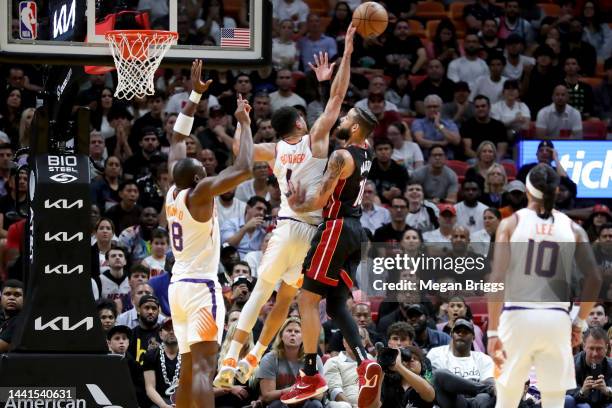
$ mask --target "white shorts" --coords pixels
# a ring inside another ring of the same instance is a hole
[[[498,380],[503,386],[510,387],[516,386],[521,387],[527,381],[531,367],[535,365],[538,389],[547,392],[565,391],[576,387],[575,376],[575,368],[571,345],[571,321],[568,313],[560,310],[528,309],[524,310],[504,310],[500,318],[499,335],[507,355],[507,359]]]
[[[310,248],[312,239],[318,228],[307,223],[284,219],[279,221],[276,227],[273,231],[265,252],[261,260],[258,271],[258,279],[262,279],[271,284],[276,284],[281,280],[291,286],[298,288],[301,286],[302,278],[302,267],[305,256]]]
[[[179,350],[181,354],[190,352],[190,345],[205,341],[215,341],[220,344],[222,340],[225,317],[225,305],[220,284],[216,280],[191,278],[179,278],[170,284],[168,291],[169,303],[173,324],[174,332],[177,338]]]

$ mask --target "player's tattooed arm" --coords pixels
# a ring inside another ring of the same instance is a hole
[[[295,186],[291,181],[289,184],[288,202],[291,208],[297,212],[307,212],[319,209],[325,206],[333,192],[339,180],[344,179],[350,176],[354,169],[354,162],[352,157],[348,151],[341,149],[333,152],[329,160],[326,171],[323,176],[322,182],[317,192],[310,197],[306,198],[306,191],[301,186],[299,180]]]
[[[179,122],[179,126],[175,126],[171,138],[171,144],[168,161],[169,175],[171,179],[174,165],[177,161],[186,157],[186,147],[185,140],[191,132],[191,128],[182,128]],[[194,92],[201,94],[205,93],[212,83],[212,79],[204,82],[201,79],[202,68],[203,64],[201,60],[194,60],[191,69],[191,80]],[[192,119],[197,109],[198,104],[190,100],[188,100],[181,113],[185,117]]]

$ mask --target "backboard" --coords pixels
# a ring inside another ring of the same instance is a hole
[[[206,68],[238,66],[242,68],[255,67],[269,63],[271,51],[272,6],[270,0],[35,0],[31,1],[11,0],[0,0],[0,27],[0,55],[0,61],[27,63],[40,63],[60,65],[101,65],[112,66],[113,62],[104,33],[112,29],[147,28],[179,32],[178,44],[170,48],[162,62],[162,66],[177,66],[189,64],[196,58],[204,58]],[[213,18],[206,17],[223,15],[223,27]],[[148,27],[142,26],[145,21]]]

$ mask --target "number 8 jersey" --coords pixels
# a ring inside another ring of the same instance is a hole
[[[509,269],[506,275],[506,306],[515,306],[533,308],[563,308],[567,310],[570,306],[569,299],[573,273],[575,268],[574,257],[576,240],[572,225],[573,221],[563,213],[553,210],[552,216],[547,219],[541,219],[532,209],[524,208],[515,213],[518,223],[510,239],[511,256]]]
[[[217,280],[218,267],[220,260],[220,233],[216,211],[213,207],[213,216],[206,222],[200,222],[193,219],[186,204],[187,193],[191,190],[185,189],[178,192],[174,184],[168,191],[165,204],[171,245],[175,259],[171,281],[188,278]]]

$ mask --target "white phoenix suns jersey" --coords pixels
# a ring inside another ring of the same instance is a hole
[[[514,306],[530,308],[562,308],[569,311],[570,288],[572,276],[575,267],[574,260],[576,241],[572,226],[572,220],[561,212],[553,210],[552,216],[547,219],[541,219],[532,209],[524,208],[515,213],[518,218],[518,224],[510,239],[511,256],[509,269],[506,275],[506,306]]]
[[[175,198],[176,186],[173,185],[169,190],[166,197],[166,212],[171,245],[176,260],[172,270],[172,281],[188,278],[217,280],[218,267],[220,260],[220,232],[215,208],[212,217],[206,222],[199,222],[193,219],[186,205],[186,197],[190,190],[186,189],[179,191]]]
[[[306,199],[317,193],[320,185],[327,161],[327,158],[317,158],[313,157],[310,145],[310,135],[305,135],[296,144],[291,144],[283,140],[279,141],[276,146],[275,162],[273,172],[278,181],[281,192],[281,201],[280,210],[278,216],[293,218],[310,224],[317,225],[322,221],[322,209],[306,213],[296,213],[288,205],[286,194],[289,190],[288,183],[290,180],[295,186],[299,180],[301,188],[306,190]]]

